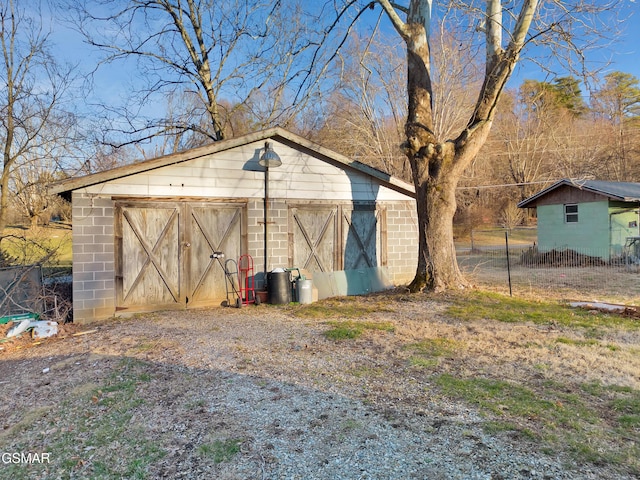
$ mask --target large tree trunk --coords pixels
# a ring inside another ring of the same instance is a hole
[[[411,291],[416,292],[424,289],[437,290],[459,287],[466,284],[457,264],[454,245],[452,224],[456,209],[455,190],[462,171],[456,167],[456,150],[453,142],[440,143],[433,132],[432,90],[429,68],[429,45],[426,38],[426,33],[420,22],[416,22],[407,30],[408,98],[408,114],[405,130],[406,135],[405,152],[410,162],[416,194],[419,238],[419,254],[416,275],[409,287]]]
[[[458,267],[455,252],[452,227],[453,219],[456,210],[455,189],[458,181],[450,178],[420,178],[415,180],[419,234],[419,258],[415,277],[409,288],[414,292],[425,289],[437,291],[467,285]]]

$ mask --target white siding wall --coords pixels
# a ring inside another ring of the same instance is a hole
[[[264,198],[264,169],[258,165],[259,156],[263,151],[263,141],[251,144],[178,164],[163,167],[96,185],[82,190],[87,193],[109,195],[164,197],[184,196],[226,198]],[[355,172],[350,172],[300,152],[283,144],[274,142],[273,147],[284,163],[279,167],[270,169],[269,194],[271,198],[317,200],[407,200],[405,196],[388,188],[379,186],[368,176]]]

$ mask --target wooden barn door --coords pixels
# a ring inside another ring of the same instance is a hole
[[[372,203],[364,204],[324,205],[291,205],[289,210],[290,240],[290,258],[293,266],[306,269],[312,272],[328,272],[340,270],[353,270],[383,266],[387,266],[386,237],[386,212]]]
[[[376,204],[355,205],[351,208],[344,207],[341,214],[342,222],[343,266],[343,270],[352,270],[364,268],[373,268],[386,265],[387,261],[386,254],[386,217],[384,209],[376,209]]]
[[[165,308],[180,308],[218,303],[225,298],[225,279],[223,269],[209,257],[213,251],[223,251],[227,258],[237,258],[242,250],[242,242],[244,215],[244,204],[201,204],[181,202],[120,202],[116,204],[116,295],[117,309],[146,310]]]
[[[244,222],[244,205],[232,204],[225,205],[215,204],[197,204],[193,203],[187,205],[187,243],[185,264],[187,284],[187,297],[189,306],[206,305],[221,301],[226,298],[225,281],[224,271],[218,260],[209,258],[213,251],[223,252],[225,257],[221,259],[223,265],[227,259],[237,260],[243,252]]]
[[[339,257],[339,251],[336,247],[337,243],[338,210],[337,206],[307,205],[303,206],[291,206],[289,210],[290,240],[290,256],[293,267],[303,268],[312,272],[329,272],[338,269]]]
[[[169,307],[179,305],[182,301],[181,283],[180,244],[182,235],[180,226],[181,220],[180,204],[175,203],[132,203],[117,206],[116,249],[117,266],[116,271],[117,309],[145,306]]]

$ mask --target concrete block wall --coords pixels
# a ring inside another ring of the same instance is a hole
[[[279,267],[284,268],[289,267],[288,262],[288,208],[284,200],[271,199],[269,204],[268,217],[267,265],[266,263],[267,272]],[[262,288],[264,284],[262,272],[265,272],[264,251],[264,200],[249,201],[247,211],[247,245],[248,253],[253,257],[257,288]]]
[[[274,200],[270,205],[269,210],[270,224],[269,222],[268,249],[269,256],[268,260],[269,270],[276,268],[287,268],[293,266],[289,264],[289,249],[288,245],[289,239],[289,226],[288,221],[289,209],[287,204],[282,200]]]
[[[417,264],[418,246],[418,233],[416,208],[414,202],[408,201],[406,202],[391,202],[386,204],[387,226],[387,257],[388,269],[392,282],[397,285],[407,284],[413,280]]]
[[[249,200],[247,207],[247,253],[253,257],[254,263],[254,270],[256,277],[256,288],[263,288],[264,282],[263,277],[260,272],[264,271],[264,257],[263,253],[264,247],[263,237],[264,233],[264,204],[262,200]]]
[[[112,199],[73,192],[73,308],[74,322],[81,323],[112,317],[115,312],[115,268],[114,245],[114,207]]]

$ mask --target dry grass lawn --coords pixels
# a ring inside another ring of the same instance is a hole
[[[0,392],[1,441],[5,449],[46,444],[58,459],[55,465],[34,472],[42,477],[152,478],[165,470],[174,451],[161,435],[128,433],[125,426],[168,422],[148,392],[160,373],[150,365],[172,366],[172,375],[162,374],[162,389],[181,398],[185,390],[197,392],[204,388],[191,369],[239,374],[259,379],[283,382],[354,399],[410,422],[425,416],[450,417],[461,408],[479,414],[484,432],[512,443],[515,447],[564,458],[574,468],[589,468],[610,479],[640,476],[640,318],[572,309],[559,303],[517,299],[484,292],[455,295],[409,295],[397,292],[356,298],[330,299],[310,305],[270,306],[155,313],[85,327],[96,332],[74,337],[80,327],[72,327],[59,338],[36,345],[25,339],[0,344]],[[200,438],[201,471],[216,473],[219,464],[230,464],[242,455],[241,441],[233,437],[224,441]],[[116,438],[123,454],[116,466],[110,465],[100,447],[112,445]],[[207,398],[195,396],[182,404],[187,415],[207,405]],[[143,403],[147,420],[128,417],[126,411],[137,412]],[[28,478],[19,467],[5,468],[14,478]],[[191,424],[172,409],[171,422]],[[51,367],[49,377],[42,377],[42,368]]]

